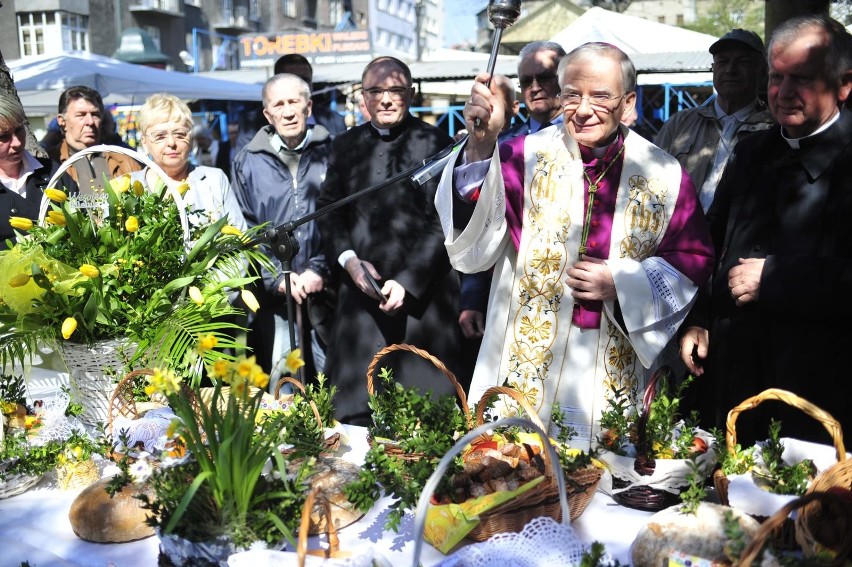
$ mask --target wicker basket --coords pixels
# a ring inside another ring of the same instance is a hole
[[[381,349],[373,358],[367,370],[367,383],[368,395],[372,397],[375,393],[373,377],[380,360],[388,354],[398,351],[407,351],[418,355],[433,364],[452,384],[460,401],[462,410],[468,423],[471,423],[471,417],[465,393],[452,372],[439,360],[427,352],[414,346],[406,344],[394,344]],[[423,455],[419,454],[407,453],[397,444],[390,442],[384,442],[385,451],[388,455],[405,460],[419,460]],[[371,446],[377,442],[368,433],[368,440]]]
[[[598,458],[605,462],[611,474],[611,498],[623,506],[641,510],[656,512],[680,503],[680,493],[689,486],[688,477],[691,473],[690,459],[655,459],[647,455],[646,422],[643,418],[649,414],[652,400],[656,393],[656,386],[660,377],[668,371],[665,367],[654,373],[644,392],[642,415],[637,422],[637,458],[618,455],[610,451],[602,451]],[[709,477],[716,463],[715,441],[712,435],[699,429],[697,434],[706,443],[707,451],[695,458],[699,468]]]
[[[43,475],[29,475],[17,473],[9,474],[4,473],[8,467],[12,465],[14,461],[10,460],[5,460],[0,463],[0,473],[4,474],[3,478],[0,482],[0,499],[12,497],[23,493],[38,483],[41,479]]]
[[[828,549],[839,555],[843,554],[849,558],[852,539],[849,535],[852,531],[852,506],[847,502],[845,507],[838,495],[832,494],[833,500],[829,501],[820,500],[805,504],[799,511],[795,520],[795,529],[796,539],[806,556],[813,556],[823,550]],[[806,494],[817,494],[840,489],[852,492],[852,460],[843,460],[819,473]],[[825,526],[830,526],[839,534],[845,534],[843,542],[825,541]]]
[[[598,467],[591,465],[585,468],[564,475],[571,522],[577,519],[584,511],[594,495],[600,482],[603,471]],[[514,389],[500,386],[496,386],[486,389],[476,407],[476,422],[477,426],[484,424],[484,416],[489,402],[495,395],[506,395],[515,400],[534,424],[543,430],[545,429],[535,409],[531,406],[522,393]],[[560,519],[558,507],[559,503],[558,494],[555,494],[550,502],[545,503],[549,511],[547,515],[559,521]]]
[[[740,556],[739,567],[750,567],[760,553],[768,544],[772,545],[777,532],[782,529],[784,524],[789,522],[789,516],[794,510],[818,506],[827,508],[832,507],[838,514],[832,519],[837,522],[842,521],[844,526],[852,526],[852,505],[847,501],[839,500],[837,495],[825,492],[810,491],[803,496],[791,501],[762,523],[759,530]],[[852,557],[852,538],[848,537],[848,532],[840,534],[840,543],[834,551],[834,556],[829,565],[834,566],[840,566],[845,565],[847,560]],[[811,535],[796,532],[797,539],[806,540],[812,544],[814,540]],[[802,544],[807,556],[813,557],[814,553],[808,553],[808,549],[813,549],[810,545],[806,546]],[[807,564],[818,565],[822,563],[812,561]]]
[[[545,464],[550,464],[545,480],[519,496],[479,516],[479,525],[466,536],[477,541],[485,541],[497,533],[521,532],[528,522],[535,518],[550,517],[565,524],[569,523],[570,513],[564,476],[557,473],[558,456],[546,434],[536,423],[527,419],[509,417],[477,427],[460,439],[448,453],[442,457],[420,496],[415,513],[415,545],[413,559],[413,566],[418,566],[430,501],[441,479],[455,457],[459,454],[471,443],[495,427],[516,426],[531,429],[541,437],[544,448],[543,452]],[[549,502],[555,497],[557,502],[554,508]]]
[[[309,491],[304,502],[298,536],[297,547],[298,563],[299,567],[304,567],[307,554],[327,558],[341,558],[350,557],[351,553],[340,550],[339,538],[333,521],[329,521],[332,516],[331,505],[316,488]],[[321,506],[328,521],[324,521],[327,536],[328,548],[317,550],[308,550],[307,547],[311,523],[311,514],[316,505]]]
[[[280,400],[282,387],[285,383],[293,385],[304,397],[307,394],[304,386],[301,382],[290,377],[284,376],[279,379],[274,390],[273,395],[276,400]],[[341,435],[338,431],[328,437],[324,437],[322,454],[329,455],[338,450],[340,446],[340,439]],[[313,400],[307,400],[311,408],[313,415],[322,431],[325,427],[318,409]],[[286,455],[292,452],[292,450],[285,450],[281,452]]]
[[[58,350],[69,371],[69,382],[73,399],[83,406],[83,412],[80,418],[85,425],[93,429],[101,423],[105,424],[109,422],[109,403],[118,381],[116,377],[124,374],[128,363],[137,348],[123,339],[114,339],[100,342],[90,346],[66,341],[58,343]]]
[[[726,451],[733,456],[737,443],[736,422],[742,412],[753,409],[768,400],[780,401],[800,410],[823,425],[832,439],[839,465],[846,461],[846,456],[841,427],[838,421],[829,414],[810,402],[788,391],[779,389],[768,389],[747,399],[729,411],[726,421]],[[801,544],[792,520],[788,518],[784,521],[779,521],[775,535],[774,548],[781,550],[796,550]],[[723,471],[717,470],[712,477],[720,503],[730,505],[728,494],[728,479]],[[763,523],[769,516],[753,516]],[[823,484],[821,489],[811,486],[811,490],[823,490],[828,487]],[[815,511],[819,505],[815,505],[808,508]],[[852,468],[850,468],[850,478],[852,478]],[[850,480],[847,479],[847,488]]]
[[[98,466],[92,458],[82,461],[69,462],[57,468],[57,481],[58,485],[61,490],[72,490],[85,488],[100,479],[100,471]]]

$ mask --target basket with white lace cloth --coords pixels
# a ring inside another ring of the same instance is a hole
[[[456,566],[506,566],[519,567],[543,565],[576,565],[580,563],[584,547],[570,525],[570,515],[563,474],[556,474],[555,478],[560,500],[561,524],[548,517],[535,517],[517,532],[496,534],[486,541],[463,547],[440,564],[445,567]],[[424,539],[424,531],[427,527],[427,512],[431,505],[431,498],[452,460],[472,442],[496,427],[515,426],[531,430],[540,436],[551,463],[559,463],[558,455],[543,430],[527,418],[506,418],[499,421],[478,426],[459,440],[456,444],[440,461],[425,487],[419,500],[415,515],[414,533],[416,537],[412,565],[418,567]]]
[[[108,403],[119,377],[129,370],[129,362],[138,347],[121,336],[89,345],[70,341],[58,341],[58,350],[69,371],[69,383],[73,396],[83,407],[82,422],[93,429],[100,423],[108,423]],[[55,188],[62,175],[80,159],[87,159],[91,155],[103,153],[119,153],[137,160],[153,170],[164,182],[168,193],[178,206],[179,217],[184,237],[184,246],[188,248],[190,241],[190,231],[183,200],[177,188],[177,183],[170,179],[160,167],[144,154],[120,146],[98,145],[79,151],[61,164],[48,183],[46,189]],[[95,215],[105,214],[108,210],[107,194],[96,193],[91,195],[73,196],[69,199],[75,209],[93,211]],[[39,223],[44,225],[51,203],[46,194],[42,199],[39,214]]]

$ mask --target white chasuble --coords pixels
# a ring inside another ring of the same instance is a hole
[[[462,232],[452,226],[453,159],[445,170],[436,199],[451,262],[462,272],[475,272],[494,266],[485,331],[469,395],[471,403],[477,402],[488,387],[505,384],[521,391],[547,425],[554,401],[565,411],[567,424],[577,429],[576,447],[592,441],[598,432],[596,425],[612,387],[624,388],[635,401],[644,388],[645,372],[679,326],[695,294],[695,286],[667,262],[653,257],[670,221],[681,184],[681,166],[635,134],[625,138],[624,161],[617,191],[608,264],[612,272],[625,329],[615,323],[614,302],[605,302],[599,329],[584,329],[572,324],[573,300],[566,282],[568,268],[577,261],[585,213],[583,167],[577,143],[560,128],[550,128],[525,138],[523,211],[521,237],[517,252],[509,235],[502,173],[496,149],[471,220]],[[496,415],[516,414],[517,409],[511,400],[502,400],[493,408]]]

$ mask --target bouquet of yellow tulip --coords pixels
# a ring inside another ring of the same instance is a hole
[[[140,183],[125,176],[105,183],[103,193],[77,198],[59,189],[47,189],[44,194],[52,201],[42,227],[25,218],[12,217],[10,224],[20,232],[17,244],[0,254],[0,366],[30,357],[41,341],[49,344],[64,341],[90,345],[103,340],[125,338],[137,347],[136,357],[149,356],[144,365],[167,364],[177,369],[196,362],[191,346],[201,334],[213,333],[223,348],[235,346],[227,331],[237,326],[226,319],[240,312],[228,302],[228,295],[256,279],[246,273],[246,267],[265,262],[265,256],[243,245],[249,237],[228,224],[227,218],[185,231],[180,219],[193,211],[182,211],[163,185],[147,192]],[[251,307],[257,302],[244,290],[245,303]],[[225,355],[207,350],[208,362]]]

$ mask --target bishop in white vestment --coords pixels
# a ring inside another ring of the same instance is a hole
[[[596,423],[615,389],[625,390],[633,400],[641,397],[646,371],[678,329],[713,266],[712,242],[692,182],[675,159],[620,124],[621,117],[629,115],[635,104],[635,70],[625,54],[609,44],[582,45],[564,58],[559,69],[564,128],[552,128],[496,146],[502,113],[498,100],[484,84],[488,76],[479,76],[464,111],[471,137],[445,169],[436,198],[451,262],[456,269],[472,274],[494,266],[485,333],[468,398],[475,402],[489,386],[508,385],[521,391],[547,425],[555,402],[578,433],[577,444],[593,442],[598,432]],[[496,411],[513,414],[512,402],[501,402]]]

